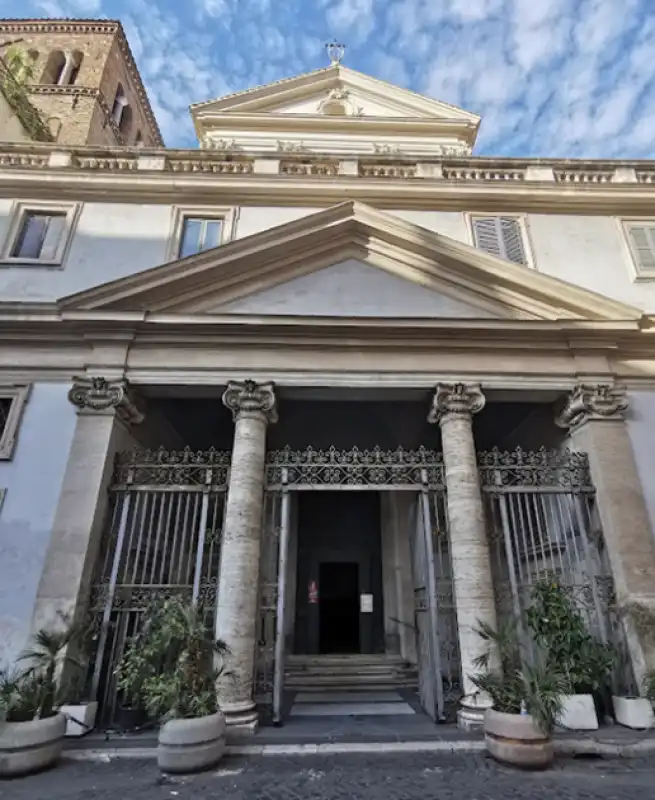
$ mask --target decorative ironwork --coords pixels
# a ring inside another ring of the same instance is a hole
[[[214,491],[226,491],[228,480],[231,452],[213,449],[197,451],[187,448],[181,450],[153,449],[135,449],[120,453],[117,459],[113,490],[124,489],[129,485],[135,488],[162,488],[167,486],[182,490],[186,488],[191,490],[205,487]]]
[[[327,450],[316,450],[310,447],[300,451],[287,448],[269,452],[267,456],[266,477],[268,488],[281,486],[283,469],[287,469],[289,489],[306,488],[310,489],[354,486],[416,490],[423,482],[425,474],[430,488],[444,487],[444,467],[441,453],[421,447],[417,450],[407,450],[400,448],[393,450],[382,450],[378,447],[368,450],[353,449],[349,450],[338,450],[332,447]]]
[[[563,450],[549,450],[544,448],[529,451],[518,448],[512,451],[503,451],[495,449],[478,454],[481,483],[484,491],[498,492],[514,489],[529,489],[581,492],[595,492],[591,479],[587,454],[567,449]]]

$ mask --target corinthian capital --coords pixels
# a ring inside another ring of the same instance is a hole
[[[276,401],[273,382],[260,383],[250,380],[229,382],[222,399],[225,406],[231,410],[235,421],[243,414],[253,415],[262,414],[267,422],[273,423],[277,421]]]
[[[575,429],[591,419],[623,419],[623,413],[628,407],[625,388],[609,384],[598,384],[594,385],[578,384],[569,395],[565,405],[556,418],[555,422],[559,427]]]
[[[485,404],[485,398],[479,384],[448,383],[438,383],[436,388],[428,418],[429,423],[439,423],[445,416],[450,414],[467,415],[472,415],[482,410]]]
[[[119,417],[128,424],[137,424],[142,422],[144,417],[129,396],[126,380],[108,380],[102,377],[84,377],[74,378],[74,383],[68,394],[69,399],[79,410],[94,412],[101,412],[114,409]]]

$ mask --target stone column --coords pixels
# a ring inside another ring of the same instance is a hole
[[[33,616],[32,630],[57,624],[59,611],[78,615],[84,611],[90,589],[106,515],[109,488],[116,452],[129,444],[129,426],[142,422],[144,418],[130,397],[125,380],[107,380],[101,377],[83,377],[75,379],[69,394],[70,401],[78,408],[76,425],[37,594]]]
[[[253,381],[229,382],[222,401],[233,413],[235,429],[224,525],[217,602],[216,635],[228,645],[231,654],[228,660],[231,676],[222,682],[219,701],[230,728],[230,737],[254,732],[258,723],[253,694],[258,596],[267,424],[276,420],[274,385],[270,383],[258,384]]]
[[[496,611],[477,460],[472,427],[472,416],[484,407],[485,399],[478,384],[437,384],[431,410],[428,417],[429,422],[438,422],[441,429],[447,500],[451,562],[458,630],[463,691],[465,696],[458,717],[461,727],[469,727],[482,724],[484,711],[489,705],[488,698],[482,697],[469,677],[479,671],[474,664],[475,659],[485,652],[485,644],[475,630],[480,622],[496,628]]]
[[[570,429],[574,448],[587,453],[591,477],[596,490],[596,501],[619,606],[635,603],[648,607],[655,613],[655,539],[651,528],[640,479],[624,416],[628,406],[625,389],[614,385],[594,385],[578,384],[571,393],[556,420],[558,426]],[[647,636],[643,636],[627,616],[625,624],[629,648],[636,679],[640,685],[647,667],[655,668],[655,654]]]

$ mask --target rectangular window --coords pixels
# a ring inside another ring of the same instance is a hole
[[[0,385],[0,460],[8,460],[12,458],[25,405],[30,393],[30,385]]]
[[[514,217],[473,216],[472,221],[473,234],[475,245],[485,252],[515,263],[524,265],[528,264],[526,249],[524,245],[520,221]]]
[[[56,213],[36,211],[27,211],[23,214],[18,235],[10,254],[11,258],[50,261],[56,260],[62,248],[66,227],[67,217],[66,213]]]
[[[655,278],[655,221],[625,222],[625,229],[636,272],[637,277]]]
[[[179,252],[179,257],[183,258],[216,247],[221,244],[224,220],[220,218],[201,218],[188,216],[183,218]]]

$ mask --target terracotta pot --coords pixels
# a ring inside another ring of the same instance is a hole
[[[528,715],[510,714],[489,709],[485,716],[485,741],[489,754],[498,761],[525,769],[544,769],[552,764],[554,757],[554,747],[551,737],[546,735],[537,728],[532,717]]]
[[[225,751],[226,742],[225,735],[225,719],[223,713],[219,712],[213,715],[197,718],[169,720],[160,728],[157,756],[159,766],[164,772],[179,773],[195,772],[212,767],[221,759]]]
[[[66,725],[66,717],[61,713],[42,719],[20,722],[10,722],[0,723],[0,777],[11,777],[30,774],[41,770],[54,764],[60,756],[63,748]]]

